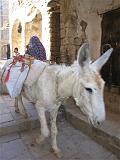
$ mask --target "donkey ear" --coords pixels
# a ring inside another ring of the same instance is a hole
[[[100,57],[94,62],[91,64],[93,68],[94,68],[99,71],[100,71],[103,66],[108,60],[111,55],[112,51],[113,53],[113,48],[111,48],[108,50]]]
[[[88,64],[89,64],[90,59],[89,56],[89,47],[88,43],[84,43],[80,48],[78,51],[78,53],[77,60],[80,66],[83,67]]]

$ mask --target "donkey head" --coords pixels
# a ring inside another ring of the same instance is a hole
[[[90,63],[89,51],[89,47],[86,43],[82,45],[78,52],[78,56],[77,59],[79,66],[79,70],[77,74],[77,81],[74,86],[73,92],[73,96],[75,100],[77,105],[79,106],[83,113],[87,116],[89,121],[92,125],[96,127],[100,124],[105,120],[105,107],[103,98],[104,82],[102,78],[101,77],[99,72],[103,65],[106,63],[110,56],[113,50],[112,48],[107,51],[99,58],[94,62],[92,63]]]

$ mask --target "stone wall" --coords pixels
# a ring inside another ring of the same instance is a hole
[[[25,44],[28,44],[31,36],[33,35],[37,35],[41,41],[42,39],[42,18],[41,13],[38,13],[35,17],[32,22],[30,22],[26,23],[25,32]]]
[[[110,0],[106,1],[98,0],[90,0],[92,1],[84,0],[80,0],[82,1],[76,0],[65,0],[60,3],[61,4],[60,9],[60,16],[61,40],[61,49],[60,47],[61,61],[64,63],[71,64],[76,58],[77,52],[82,43],[87,42],[89,42],[90,46],[90,51],[92,59],[93,60],[100,56],[101,42],[101,36],[102,32],[101,27],[102,18],[102,14],[109,11],[113,9],[116,9],[120,7],[120,1],[116,0]],[[117,87],[117,92],[113,92],[113,88],[110,90],[105,90],[105,102],[107,110],[109,110],[116,113],[120,113],[120,95]]]
[[[63,0],[61,4],[61,32],[61,46],[60,50],[61,56],[61,61],[65,63],[73,63],[73,62],[76,57],[77,52],[79,47],[80,47],[83,42],[89,42],[90,48],[90,53],[93,61],[94,60],[100,56],[101,42],[101,36],[102,32],[101,27],[102,18],[102,14],[111,10],[116,9],[120,7],[120,1],[118,0],[105,0],[107,1],[99,0],[71,0]],[[105,102],[107,109],[111,111],[116,113],[120,113],[120,95],[118,91],[114,92],[113,93],[113,88],[110,90],[105,90]]]
[[[9,42],[9,27],[8,29],[9,25],[9,1],[7,0],[3,1],[5,0],[1,0],[0,3],[0,58],[6,58],[7,56],[6,54],[7,50],[7,45]]]
[[[59,63],[60,63],[60,12],[58,7],[57,10],[51,12],[50,17],[50,45],[51,59],[50,57],[51,61],[53,61]]]
[[[66,55],[67,53],[71,63],[72,63],[76,56],[75,55],[79,47],[83,42],[88,41],[90,45],[90,52],[93,60],[97,58],[100,54],[101,40],[101,27],[102,15],[100,15],[101,13],[106,12],[112,9],[114,9],[120,6],[120,1],[118,0],[105,0],[107,1],[99,0],[80,0],[82,1],[76,0],[63,0],[61,4],[61,51],[60,49],[62,60],[63,62],[67,62],[67,60]],[[86,33],[83,33],[83,30],[80,24],[82,20],[86,22],[87,24],[85,31],[84,32]],[[83,34],[86,34],[86,37],[83,38]]]
[[[21,54],[21,42],[22,44],[21,39],[21,33],[18,32],[18,27],[20,22],[17,20],[16,20],[13,26],[12,31],[12,38],[13,50],[16,46]],[[15,55],[13,54],[15,53],[11,52],[11,56]]]
[[[11,23],[11,27],[14,18],[18,18],[24,25],[25,22],[25,40],[24,44],[17,33],[13,33],[13,44],[17,44],[21,43],[21,51],[23,51],[22,47],[25,48],[25,44],[27,44],[30,36],[34,33],[38,34],[42,41],[46,49],[47,53],[47,58],[52,60],[56,60],[56,58],[60,58],[60,62],[70,64],[76,59],[77,52],[82,43],[89,42],[90,47],[90,51],[92,59],[93,60],[100,56],[101,41],[101,37],[102,29],[101,31],[102,14],[113,9],[117,9],[120,5],[120,0],[63,0],[62,1],[56,0],[36,0],[33,4],[34,8],[29,9],[28,3],[32,4],[32,0],[23,1],[21,5],[16,3],[19,6],[14,5],[13,10],[11,10]],[[105,91],[105,98],[106,104],[110,110],[120,111],[119,110],[120,103],[119,98],[120,97],[118,93],[113,94],[112,91]],[[16,17],[15,14],[20,9],[22,4],[24,10],[26,6],[28,12],[25,19],[26,20],[24,23],[20,16]],[[29,14],[34,13],[36,8],[38,10],[33,17],[29,22],[27,21]],[[35,16],[39,10],[39,12],[41,15],[41,20],[39,16],[36,20]],[[56,7],[59,7],[59,11],[56,12]],[[60,15],[60,21],[57,19]],[[16,35],[16,40],[15,38]]]
[[[120,114],[120,88],[114,88],[116,87],[107,88],[106,86],[105,93],[105,103],[107,110],[114,112],[118,114]]]
[[[34,17],[33,21],[29,22],[25,24],[25,44],[26,46],[29,42],[31,36],[36,35],[40,38],[41,41],[42,38],[42,32],[41,34],[42,30],[41,32],[42,28],[42,22],[41,24],[42,18],[40,13],[39,13]],[[12,48],[15,49],[13,48],[18,47],[20,53],[24,55],[23,50],[21,46],[22,44],[22,40],[21,36],[22,32],[22,28],[21,27],[21,32],[18,31],[19,25],[20,25],[20,21],[16,20],[14,23],[12,30]],[[25,50],[25,45],[24,48]],[[13,52],[12,53],[13,55]]]
[[[25,13],[24,23],[27,23],[25,32],[26,38],[25,43],[27,43],[29,38],[32,34],[29,30],[30,29],[37,33],[42,40],[45,45],[46,49],[48,50],[47,55],[48,53],[48,58],[49,60],[51,56],[53,60],[54,59],[52,55],[51,54],[53,51],[52,43],[55,43],[49,41],[53,40],[53,37],[56,37],[53,27],[53,25],[51,29],[52,36],[50,39],[49,30],[50,30],[49,25],[49,21],[51,21],[50,24],[52,24],[53,18],[52,18],[48,20],[45,18],[50,16],[48,10],[51,8],[53,8],[59,4],[60,10],[60,26],[57,24],[59,29],[59,26],[60,28],[60,53],[57,50],[56,54],[60,54],[61,60],[60,61],[64,63],[70,63],[70,64],[75,60],[78,49],[81,45],[84,42],[88,41],[90,45],[90,52],[93,60],[100,56],[101,40],[101,26],[102,16],[101,14],[108,11],[116,8],[120,6],[120,1],[118,0],[105,0],[107,1],[99,0],[65,0],[60,1],[56,0],[41,0],[43,1],[38,0],[34,1],[30,0],[24,0],[20,1],[16,0],[11,3],[11,11],[10,9],[11,19],[10,17],[11,28],[16,18],[20,20],[18,21],[23,21],[23,20],[18,13],[21,12]],[[34,13],[33,6],[41,13],[42,19],[42,20],[39,25],[39,18],[38,20],[33,17],[28,23],[27,21],[28,17],[33,11]],[[42,24],[42,29],[38,26]],[[31,27],[34,23],[34,27],[32,29]],[[86,25],[84,29],[84,26],[83,21]],[[46,24],[43,24],[43,20],[44,22]],[[32,6],[31,8],[30,10],[30,6]],[[13,47],[12,43],[11,41],[11,44]],[[27,12],[24,11],[26,10]],[[51,42],[51,47],[50,45]],[[52,47],[51,49],[49,48]]]
[[[31,1],[33,0],[24,0],[20,1],[16,0],[15,1],[11,1],[10,6],[10,37],[11,51],[13,52],[14,47],[18,46],[21,54],[24,54],[26,44],[28,43],[31,36],[36,35],[38,36],[45,47],[47,53],[47,57],[49,60],[50,54],[50,39],[49,22],[49,18],[48,9],[47,5],[50,0],[43,1],[39,0]],[[17,22],[18,20],[21,25],[22,31],[18,33],[18,24],[16,24],[16,20]]]

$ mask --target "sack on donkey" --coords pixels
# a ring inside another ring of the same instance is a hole
[[[29,66],[20,62],[17,62],[17,63],[13,65],[11,64],[7,65],[4,73],[4,78],[6,85],[6,86],[11,97],[14,98],[18,96],[21,92],[23,85],[24,82],[27,76],[29,70]]]

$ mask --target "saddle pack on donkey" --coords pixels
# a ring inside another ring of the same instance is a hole
[[[29,57],[29,58],[25,56],[21,55],[14,57],[8,61],[7,61],[3,67],[2,82],[3,80],[6,84],[7,89],[11,97],[14,98],[18,96],[21,92],[22,88],[24,84],[29,87],[33,85],[37,79],[44,68],[46,64],[46,63],[43,62],[39,60],[35,60],[33,57]],[[37,69],[39,66],[39,70]],[[33,75],[32,77],[29,75]]]

